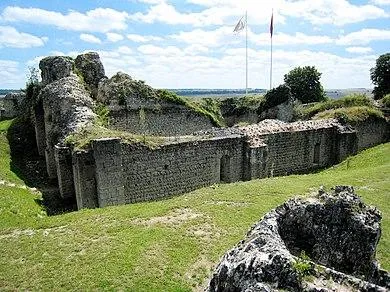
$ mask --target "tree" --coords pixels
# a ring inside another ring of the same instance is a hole
[[[380,56],[379,57],[376,61],[376,66],[370,70],[371,79],[373,83],[375,86],[373,91],[374,97],[374,99],[380,99],[387,94],[390,93],[390,53],[387,53]]]
[[[326,99],[326,97],[322,86],[320,82],[321,73],[313,66],[306,66],[304,67],[298,67],[291,70],[288,74],[284,75],[284,80],[286,85],[290,87],[292,96],[294,99],[299,100],[303,103],[307,103],[311,102],[322,101]]]

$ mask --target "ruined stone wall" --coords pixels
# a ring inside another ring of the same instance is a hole
[[[96,180],[98,203],[100,207],[111,205],[123,204],[156,199],[182,193],[223,181],[230,182],[242,180],[243,174],[243,137],[233,136],[229,137],[167,145],[157,149],[150,149],[146,147],[121,143],[119,139],[105,139],[93,141],[93,152],[96,168]]]
[[[375,119],[368,119],[368,120],[354,124],[353,127],[357,130],[358,146],[358,151],[383,143],[389,139],[389,124],[385,120]]]
[[[144,109],[144,115],[145,119],[141,121],[139,109],[125,109],[114,111],[110,111],[110,117],[109,128],[128,131],[134,133],[150,135],[170,136],[183,135],[187,135],[197,131],[208,129],[213,126],[209,119],[183,106],[175,105],[161,107],[159,110],[147,108]]]
[[[2,109],[0,115],[0,119],[6,119],[13,118],[19,115],[21,105],[25,97],[25,93],[8,93],[3,99],[3,104]]]
[[[334,148],[336,136],[334,128],[324,128],[320,129],[303,131],[275,133],[267,135],[264,140],[267,145],[267,151],[265,159],[265,168],[263,171],[263,176],[276,176],[294,173],[307,172],[311,170],[321,168],[333,164],[336,158]]]

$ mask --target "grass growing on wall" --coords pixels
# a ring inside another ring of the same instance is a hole
[[[370,118],[384,119],[383,113],[377,109],[365,106],[355,106],[357,107],[337,108],[339,109],[326,110],[315,115],[312,119],[328,119],[333,118],[344,121],[350,123],[354,123],[364,121]]]
[[[72,144],[77,149],[85,149],[89,147],[92,140],[96,139],[107,138],[121,138],[123,143],[137,144],[141,144],[151,148],[156,148],[160,146],[165,141],[164,137],[152,136],[147,136],[139,134],[135,134],[124,131],[109,129],[105,127],[97,125],[92,125],[94,126],[85,127],[80,130],[73,133],[66,137],[65,142],[67,144]]]
[[[372,108],[374,105],[372,99],[363,94],[352,94],[336,100],[332,99],[323,102],[315,103],[310,106],[303,108],[298,108],[296,114],[298,118],[303,119],[309,119],[318,114],[327,110],[333,110],[341,108],[358,107],[368,107]]]
[[[297,195],[306,195],[322,185],[326,187],[343,184],[353,185],[366,203],[376,205],[382,212],[382,235],[377,256],[383,268],[390,270],[390,142],[365,151],[332,168],[313,174],[271,178],[237,183],[216,185],[165,200],[74,212],[48,217],[37,202],[39,194],[23,188],[22,180],[15,180],[16,186],[0,185],[0,286],[2,290],[90,291],[95,290],[160,291],[189,291],[199,289],[206,284],[208,276],[223,254],[243,238],[252,224],[256,222],[267,212],[287,199]],[[7,125],[1,121],[0,143],[1,159],[9,161],[9,147],[5,138]],[[0,177],[8,179],[11,172],[8,163],[0,163]]]

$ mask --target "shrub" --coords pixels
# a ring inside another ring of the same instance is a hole
[[[384,117],[382,112],[374,108],[369,107],[365,106],[358,106],[354,107],[342,108],[327,110],[319,113],[311,119],[327,119],[334,118],[339,120],[343,122],[354,123],[366,120],[370,118],[379,119],[383,119]]]
[[[270,90],[265,94],[264,98],[265,98],[264,102],[260,108],[258,109],[262,111],[269,109],[285,102],[292,98],[291,91],[290,87],[284,84]]]
[[[388,94],[384,96],[382,100],[382,104],[386,107],[390,108],[390,94]]]
[[[260,95],[256,95],[252,96],[234,97],[224,99],[221,103],[221,108],[223,108],[223,110],[224,114],[229,115],[241,115],[249,112],[250,111],[258,111],[258,108],[261,107],[264,101],[264,97]]]
[[[372,100],[364,94],[352,94],[336,100],[328,100],[323,102],[317,103],[307,107],[301,107],[298,111],[297,116],[302,119],[309,119],[319,113],[328,110],[342,108],[354,107],[359,106],[374,107],[374,104]]]

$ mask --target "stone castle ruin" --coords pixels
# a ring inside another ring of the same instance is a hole
[[[388,137],[388,127],[385,121],[372,120],[356,125],[341,124],[335,120],[307,121],[288,123],[276,120],[266,120],[245,127],[217,128],[210,117],[170,98],[162,98],[163,94],[140,81],[133,80],[128,74],[118,73],[109,79],[105,75],[104,68],[97,53],[87,53],[72,59],[68,57],[46,57],[40,63],[43,86],[34,104],[33,112],[37,146],[40,154],[45,156],[48,175],[52,178],[57,178],[61,196],[65,198],[76,198],[78,208],[94,208],[157,199],[182,193],[221,182],[230,182],[312,171],[335,164],[362,149],[387,141]],[[145,138],[145,134],[155,136],[159,142],[152,147],[142,142],[142,138],[137,142],[128,142],[121,134],[104,136],[103,129],[95,126],[100,117],[96,112],[97,104],[104,104],[108,111],[105,131],[116,133],[133,133]],[[90,146],[80,150],[68,141],[69,135],[82,132],[89,127],[95,127],[100,137],[91,139]]]

